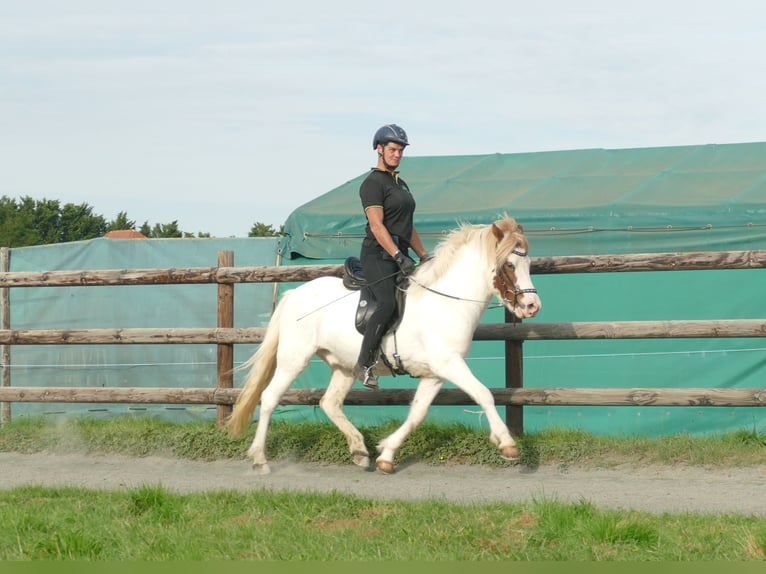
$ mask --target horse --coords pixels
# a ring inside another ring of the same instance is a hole
[[[508,428],[499,415],[491,392],[472,373],[465,361],[475,331],[493,296],[497,296],[503,305],[521,319],[534,317],[541,309],[541,301],[530,277],[529,245],[522,226],[506,215],[490,224],[461,224],[445,236],[435,247],[432,258],[418,266],[406,285],[406,304],[396,330],[385,335],[380,348],[383,357],[397,355],[397,361],[411,376],[419,379],[406,419],[394,432],[379,442],[376,468],[384,474],[394,473],[394,456],[406,439],[423,421],[432,402],[446,380],[452,382],[483,409],[490,427],[490,438],[504,459],[518,460],[520,452]],[[325,276],[307,282],[285,293],[273,312],[260,347],[240,368],[249,370],[231,415],[225,423],[232,436],[240,436],[252,420],[254,410],[260,401],[260,414],[253,441],[247,452],[258,475],[271,472],[265,453],[266,436],[269,422],[283,395],[316,354],[331,368],[330,382],[320,401],[320,407],[345,436],[353,463],[369,469],[370,456],[361,433],[342,411],[344,399],[355,381],[352,372],[363,338],[354,326],[360,292],[349,291],[338,277]],[[374,370],[377,375],[393,374],[391,361],[379,361]]]

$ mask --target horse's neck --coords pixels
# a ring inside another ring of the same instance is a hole
[[[493,291],[488,279],[488,272],[492,265],[485,253],[465,246],[456,254],[450,267],[440,278],[435,281],[431,287],[435,290],[449,294],[455,297],[480,303],[477,307],[479,317],[486,308],[492,296]]]

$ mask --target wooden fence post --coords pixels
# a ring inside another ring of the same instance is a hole
[[[0,328],[6,330],[10,330],[10,289],[6,287],[0,289]],[[2,387],[11,387],[11,382],[10,364],[11,358],[11,345],[2,345],[0,362],[2,362]],[[11,421],[11,402],[0,402],[0,424],[5,424]],[[0,271],[5,272],[9,271],[9,264],[10,250],[7,246],[0,248]]]
[[[217,344],[217,389],[233,389],[234,345],[230,343]],[[234,322],[234,285],[230,283],[218,283],[218,313],[217,324],[219,328],[233,328]],[[234,267],[234,251],[218,251],[218,267]],[[222,426],[233,410],[231,405],[217,405],[217,425]]]
[[[523,388],[523,341],[506,339],[504,344],[505,348],[505,387],[511,389],[516,389]],[[523,417],[523,405],[506,405],[506,423],[513,436],[521,436],[524,430]],[[521,323],[521,320],[517,318],[515,314],[505,308],[505,323]]]

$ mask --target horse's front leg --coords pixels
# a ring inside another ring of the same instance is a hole
[[[503,459],[510,460],[517,460],[520,456],[520,452],[507,426],[498,413],[492,394],[487,387],[476,378],[462,358],[455,359],[441,363],[440,369],[443,376],[451,381],[459,388],[468,394],[484,412],[490,427],[490,439],[498,448]]]
[[[369,454],[365,444],[363,436],[348,418],[342,410],[344,400],[354,382],[353,376],[349,373],[336,366],[333,370],[330,382],[327,389],[320,400],[320,405],[328,417],[339,429],[345,436],[354,464],[364,468],[369,467]]]
[[[397,451],[411,433],[421,425],[427,414],[429,408],[444,383],[439,379],[427,378],[420,381],[416,391],[407,417],[403,424],[389,436],[380,441],[377,447],[380,454],[376,460],[377,469],[386,474],[392,474],[394,470],[394,458]]]

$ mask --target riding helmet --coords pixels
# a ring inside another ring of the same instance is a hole
[[[409,144],[407,135],[404,129],[395,124],[388,124],[378,129],[375,134],[373,140],[373,149],[377,149],[378,144],[385,146],[386,144],[391,142],[398,143],[406,147]]]

